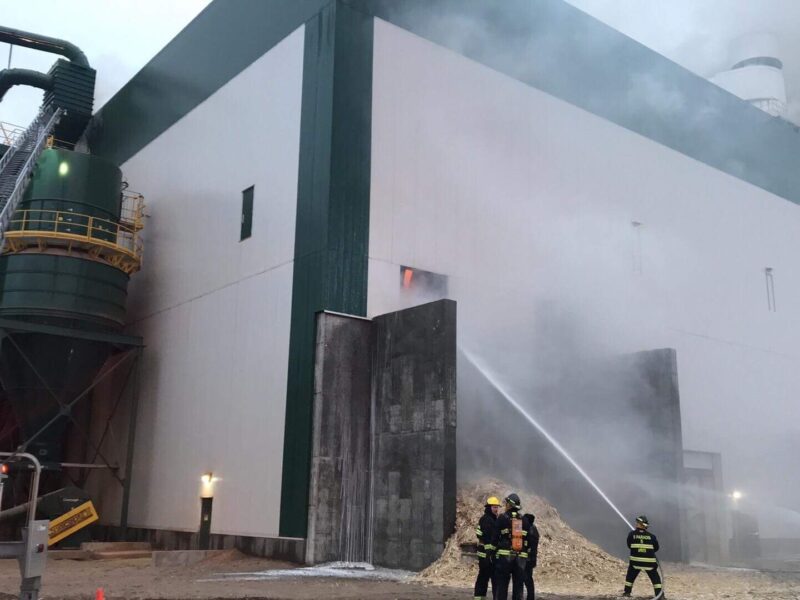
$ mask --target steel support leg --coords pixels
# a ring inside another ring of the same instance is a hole
[[[122,530],[123,539],[127,540],[130,496],[136,432],[138,412],[140,381],[142,348],[137,350],[134,364],[133,385],[132,396],[130,408],[126,458],[124,478],[122,482],[123,486],[123,494],[120,521],[120,526]]]
[[[40,596],[39,594],[41,586],[41,577],[33,577],[31,578],[23,579],[20,590],[19,600],[39,600]]]

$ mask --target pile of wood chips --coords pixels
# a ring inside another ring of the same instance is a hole
[[[620,587],[624,577],[626,566],[622,561],[610,555],[572,529],[563,521],[555,508],[536,495],[517,491],[521,498],[523,512],[533,513],[536,517],[536,524],[541,536],[535,577],[539,589],[550,587],[548,583],[563,590],[564,586],[574,589],[615,589]],[[500,481],[483,481],[462,486],[459,490],[457,500],[456,531],[447,542],[441,557],[419,574],[421,581],[437,585],[468,587],[473,584],[477,573],[477,561],[462,556],[461,545],[476,543],[475,528],[484,510],[484,504],[487,497],[496,496],[502,500],[510,488]]]

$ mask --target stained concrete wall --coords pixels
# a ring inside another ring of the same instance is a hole
[[[634,415],[640,417],[645,436],[637,436],[647,443],[638,459],[642,467],[632,472],[638,479],[641,503],[634,511],[640,513],[651,513],[658,516],[657,529],[660,542],[664,548],[660,555],[665,560],[688,560],[688,542],[686,536],[686,517],[683,499],[684,472],[683,467],[683,444],[676,351],[672,348],[635,353],[629,357],[631,371],[641,376],[626,400]],[[634,496],[626,499],[633,509]]]
[[[308,531],[305,559],[310,564],[338,560],[371,562],[380,566],[418,570],[433,562],[442,552],[446,538],[454,531],[456,502],[456,303],[447,299],[369,319],[330,313],[318,314],[315,366],[315,393]]]
[[[685,503],[687,530],[686,537],[688,549],[688,559],[692,562],[721,565],[727,564],[729,560],[729,532],[727,504],[728,499],[725,493],[722,475],[722,456],[718,453],[685,450],[683,459],[684,463]]]
[[[314,423],[313,427],[311,477],[306,562],[310,564],[340,560],[355,562],[369,561],[368,532],[370,433],[371,351],[372,322],[366,319],[321,312],[317,317],[317,338],[315,367]]]
[[[374,562],[383,566],[419,570],[432,562],[441,554],[445,541],[454,530],[456,485],[456,303],[449,300],[442,300],[375,318],[375,359],[373,365],[373,398],[375,414],[374,465]]]

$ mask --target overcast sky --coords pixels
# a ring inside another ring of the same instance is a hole
[[[97,71],[97,83],[95,109],[99,108],[156,54],[208,4],[207,0],[0,0],[0,24],[71,41],[85,52],[91,64]],[[0,120],[26,126],[36,113],[42,99],[42,92],[31,87],[17,86],[9,91],[0,105]],[[47,71],[56,59],[54,55],[14,46],[12,57],[12,67]],[[0,43],[0,67],[4,68],[8,66],[9,45]]]
[[[800,29],[800,0],[569,0],[572,4],[702,76],[708,77],[728,67],[727,53],[730,42],[746,32],[775,32],[781,43],[790,98],[790,119],[800,123]],[[208,4],[209,0],[1,0],[0,24],[70,40],[83,49],[98,72],[96,109],[103,104]],[[20,124],[28,124],[42,100],[40,91],[18,86],[10,91],[0,105],[0,120]],[[11,66],[47,71],[54,60],[54,56],[15,47]],[[9,46],[0,43],[0,65],[7,66]]]
[[[730,67],[728,52],[731,43],[741,36],[750,33],[775,33],[782,49],[789,104],[788,118],[800,124],[800,18],[800,0],[568,0],[570,3],[699,75],[709,77]]]

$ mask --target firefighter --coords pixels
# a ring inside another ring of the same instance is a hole
[[[636,528],[629,533],[627,539],[627,545],[630,551],[630,556],[623,595],[628,598],[631,594],[634,582],[640,571],[646,572],[653,584],[655,595],[663,599],[662,590],[662,584],[658,570],[658,562],[655,554],[659,549],[659,544],[655,535],[648,531],[649,521],[645,515],[636,517]]]
[[[496,523],[501,504],[497,497],[491,496],[486,501],[484,514],[479,521],[475,531],[478,541],[479,572],[474,587],[474,599],[486,598],[490,581],[492,586],[492,596],[496,597],[495,577],[494,577],[495,549],[494,543]]]
[[[540,537],[538,529],[535,524],[535,515],[528,513],[523,516],[523,529],[525,532],[525,553],[527,560],[523,573],[523,582],[527,593],[526,600],[535,600],[535,588],[533,576],[533,569],[537,566],[539,541]]]
[[[511,493],[505,499],[505,512],[499,515],[496,525],[496,532],[495,541],[497,559],[495,565],[496,590],[495,600],[507,600],[509,584],[513,581],[513,591],[512,598],[516,600],[521,598],[522,593],[524,569],[527,558],[521,555],[525,555],[525,537],[522,519],[520,498],[517,494]]]

